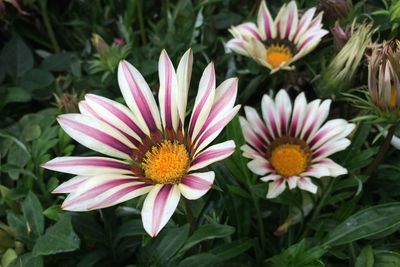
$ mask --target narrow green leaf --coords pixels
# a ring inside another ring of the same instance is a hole
[[[368,245],[363,248],[360,253],[356,260],[355,265],[355,267],[373,267],[374,265],[374,256],[373,252],[372,247]]]
[[[323,245],[330,245],[330,246],[346,244],[360,239],[372,236],[396,227],[400,224],[400,202],[394,202],[370,207],[356,213],[340,224],[329,233]]]

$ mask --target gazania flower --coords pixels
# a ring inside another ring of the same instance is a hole
[[[347,170],[327,157],[334,153],[345,149],[351,142],[345,137],[354,129],[354,125],[343,119],[335,119],[324,122],[328,116],[331,100],[322,101],[318,99],[307,103],[303,92],[296,97],[293,107],[286,90],[281,89],[273,100],[266,94],[262,99],[261,108],[264,122],[253,107],[245,107],[246,118],[240,116],[240,121],[245,139],[247,144],[242,146],[243,156],[252,159],[248,164],[249,169],[256,174],[262,176],[261,181],[270,182],[267,198],[275,198],[285,190],[287,184],[291,190],[297,187],[316,194],[317,186],[311,182],[310,177],[318,178],[326,176],[335,177],[347,173]]]
[[[227,47],[235,52],[252,58],[262,65],[270,69],[271,73],[283,69],[288,70],[292,69],[291,64],[310,52],[317,46],[321,38],[329,32],[321,28],[322,12],[313,19],[316,8],[312,8],[306,11],[299,20],[296,2],[292,1],[287,5],[282,6],[274,21],[264,1],[261,1],[257,19],[257,26],[253,23],[246,23],[231,27],[230,31],[234,38],[227,43]]]
[[[188,92],[192,67],[192,53],[189,49],[182,57],[176,72],[166,52],[162,51],[159,61],[159,73],[160,87],[158,97],[158,107],[147,83],[137,69],[124,60],[120,62],[118,72],[118,81],[124,98],[129,108],[112,100],[96,95],[86,95],[86,100],[80,103],[80,114],[71,114],[61,115],[58,120],[62,128],[74,139],[83,145],[108,157],[59,157],[44,164],[45,168],[53,170],[78,175],[54,189],[54,193],[69,193],[62,206],[64,210],[83,211],[108,207],[147,193],[142,210],[142,219],[145,230],[152,236],[156,236],[169,220],[177,206],[181,196],[190,199],[197,199],[204,195],[212,186],[215,174],[211,171],[200,171],[205,167],[214,162],[224,159],[233,153],[235,146],[234,141],[228,141],[207,147],[219,134],[225,126],[236,114],[240,106],[234,106],[237,90],[237,78],[226,79],[216,90],[214,66],[211,62],[205,70],[201,78],[191,117],[187,128],[184,127]]]

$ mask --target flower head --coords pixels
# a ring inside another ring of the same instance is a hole
[[[354,125],[343,119],[335,119],[324,122],[328,118],[331,100],[322,101],[318,99],[307,103],[304,93],[298,94],[292,109],[292,103],[286,91],[282,89],[278,93],[273,101],[267,94],[263,97],[261,105],[263,121],[254,108],[245,107],[245,117],[239,117],[245,139],[247,144],[242,146],[243,156],[252,159],[248,164],[249,169],[256,174],[262,176],[261,181],[270,182],[267,198],[275,198],[285,190],[287,183],[290,189],[298,187],[316,194],[317,186],[312,183],[310,177],[319,178],[325,176],[335,177],[347,173],[347,170],[328,158],[332,154],[345,149],[351,143],[346,137],[354,129]]]
[[[257,19],[257,26],[253,23],[246,23],[231,27],[230,31],[234,38],[229,41],[226,46],[235,52],[252,58],[262,65],[268,68],[273,72],[283,69],[288,70],[292,69],[291,64],[310,52],[317,46],[321,38],[329,32],[321,28],[322,12],[313,19],[316,8],[312,8],[306,11],[300,19],[298,13],[296,2],[292,1],[287,5],[282,6],[274,21],[266,5],[265,1],[261,1]]]
[[[214,162],[224,159],[233,153],[235,146],[234,141],[227,141],[206,148],[219,134],[225,126],[236,114],[240,106],[234,106],[237,92],[237,78],[230,78],[215,89],[215,77],[214,66],[211,62],[205,70],[201,78],[191,117],[187,127],[185,127],[185,120],[188,92],[192,68],[192,53],[189,49],[182,58],[176,71],[166,52],[162,51],[159,61],[159,73],[160,87],[157,104],[147,83],[137,69],[126,61],[120,61],[118,72],[118,82],[128,107],[104,97],[88,94],[85,100],[80,102],[80,114],[71,114],[61,115],[58,120],[62,128],[74,139],[83,145],[108,157],[62,157],[54,159],[44,164],[44,168],[78,175],[54,189],[54,193],[70,193],[62,205],[65,210],[84,211],[108,207],[147,193],[142,210],[142,219],[145,230],[152,236],[156,236],[169,220],[177,206],[181,195],[188,199],[197,199],[204,195],[212,186],[215,175],[213,171],[200,171],[205,167]]]
[[[399,82],[400,76],[400,41],[395,42],[386,42],[381,45],[374,48],[371,55],[368,68],[369,74],[368,84],[371,100],[380,111],[391,114],[395,117],[400,118],[400,86]]]

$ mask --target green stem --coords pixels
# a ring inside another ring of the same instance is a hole
[[[319,216],[320,212],[325,205],[325,203],[332,190],[334,184],[336,180],[335,178],[330,178],[330,180],[326,189],[323,193],[321,199],[318,204],[313,213],[303,233],[300,238],[300,240],[304,239],[307,235],[311,229],[311,226],[318,216]]]
[[[146,38],[144,22],[143,13],[142,5],[142,1],[141,0],[137,0],[139,1],[136,1],[137,5],[137,10],[139,22],[140,31],[142,43],[144,45],[146,45],[147,41]]]
[[[41,4],[40,3],[41,9],[41,11],[44,23],[49,36],[51,42],[54,50],[57,54],[58,53],[60,52],[60,48],[58,43],[55,37],[55,35],[49,19],[45,3]],[[42,2],[43,1],[39,2],[42,3]]]
[[[381,162],[390,146],[392,138],[393,138],[396,128],[395,124],[388,129],[388,132],[385,139],[376,156],[372,162],[369,166],[365,171],[364,174],[368,176],[370,176],[377,168],[380,162]]]

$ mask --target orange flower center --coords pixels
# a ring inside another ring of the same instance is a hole
[[[282,144],[274,148],[271,154],[270,162],[273,166],[277,173],[281,175],[286,177],[295,176],[300,174],[306,169],[308,162],[308,153],[302,149],[300,145],[292,144]]]
[[[141,165],[142,168],[146,177],[152,180],[158,184],[174,184],[179,183],[181,179],[187,172],[190,162],[190,157],[185,145],[177,142],[171,142],[170,140],[166,140],[161,143],[152,147],[151,149],[146,152],[143,158]]]
[[[271,45],[271,46],[267,48],[266,56],[266,60],[274,69],[280,67],[281,65],[282,64],[287,62],[293,58],[293,56],[292,52],[290,48],[284,45]]]

